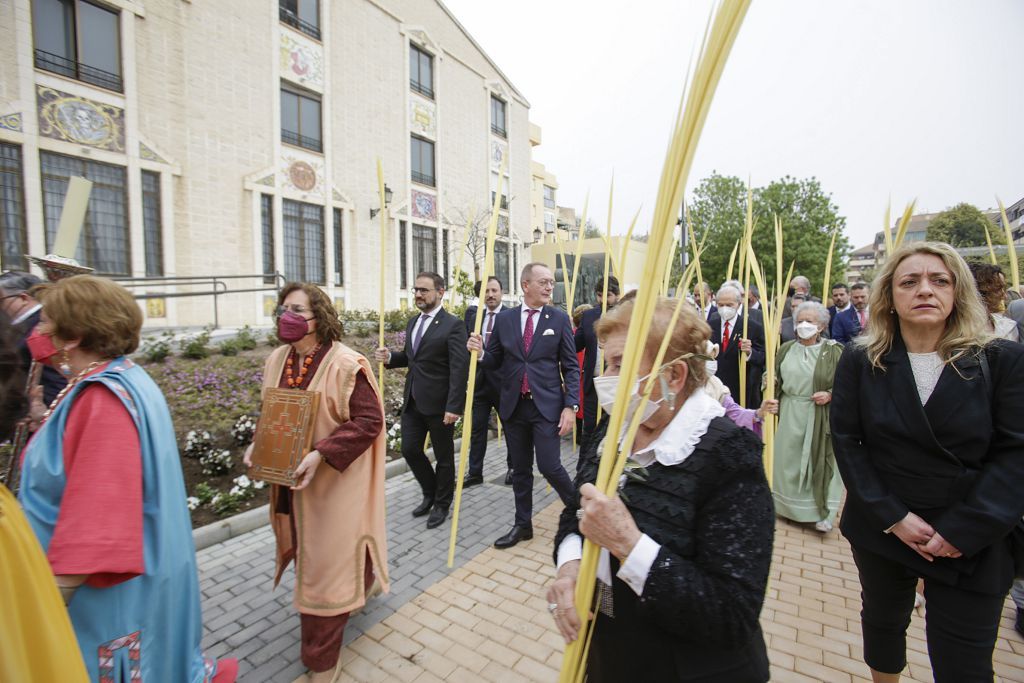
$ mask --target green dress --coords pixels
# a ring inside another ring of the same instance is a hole
[[[831,391],[834,372],[843,347],[830,339],[810,346],[791,341],[780,347],[777,362],[779,409],[779,423],[774,443],[773,492],[776,514],[797,522],[834,521],[841,497],[843,487],[835,461],[828,422],[829,405],[816,406],[811,399],[812,394],[821,391]]]

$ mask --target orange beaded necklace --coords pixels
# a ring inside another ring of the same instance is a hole
[[[297,354],[293,349],[286,360],[285,373],[286,382],[290,388],[300,388],[314,358],[319,350],[321,345],[318,343],[304,359],[299,370],[297,377],[293,376],[293,365]]]

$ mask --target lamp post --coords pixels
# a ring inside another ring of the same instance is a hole
[[[393,194],[392,190],[385,184],[384,194],[385,200],[385,205],[383,208],[387,208],[390,204],[392,200]],[[380,212],[381,208],[370,208],[370,216],[371,220],[377,216]]]

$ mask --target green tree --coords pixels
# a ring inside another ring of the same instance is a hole
[[[985,229],[986,225],[993,237],[994,242],[1001,242],[998,236],[1002,235],[1001,231],[976,207],[967,203],[960,203],[952,208],[942,212],[935,216],[929,224],[927,230],[927,240],[946,242],[955,247],[963,247],[982,246],[986,245]]]
[[[753,248],[765,272],[767,285],[771,288],[776,280],[774,215],[781,217],[783,231],[783,271],[788,272],[790,262],[795,263],[794,274],[804,275],[811,280],[813,293],[820,296],[823,286],[824,271],[833,229],[840,229],[833,256],[831,281],[841,281],[851,244],[842,233],[846,221],[816,178],[798,179],[787,176],[753,191],[754,221]],[[694,191],[689,214],[698,242],[706,237],[705,250],[701,258],[704,279],[716,289],[726,277],[729,258],[735,244],[741,238],[746,214],[746,185],[740,178],[714,173],[701,181]],[[681,266],[675,263],[673,280],[678,279]],[[733,276],[739,278],[737,257]]]

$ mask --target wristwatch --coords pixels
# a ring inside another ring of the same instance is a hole
[[[579,411],[579,405],[577,404],[573,404],[572,407],[572,409],[574,413]]]

